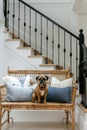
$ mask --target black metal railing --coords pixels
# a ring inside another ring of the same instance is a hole
[[[84,58],[84,54],[85,56],[84,50],[86,50],[87,51],[83,46],[84,44],[84,39],[83,30],[80,30],[80,32],[79,36],[77,36],[59,24],[47,16],[36,9],[30,5],[26,3],[22,0],[4,0],[4,11],[5,21],[5,25],[7,28],[12,34],[13,38],[15,38],[15,35],[18,39],[22,39],[24,42],[24,46],[26,46],[26,44],[33,47],[35,50],[39,51],[40,54],[45,55],[46,58],[45,63],[48,64],[50,59],[52,60],[52,64],[57,64],[63,66],[64,70],[65,68],[66,70],[67,66],[70,66],[70,71],[76,75],[76,79],[77,81],[79,76],[80,92],[82,94],[84,94],[85,88],[84,69],[84,68],[82,65]]]

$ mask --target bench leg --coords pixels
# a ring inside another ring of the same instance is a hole
[[[2,123],[1,125],[2,121],[2,110],[0,106],[0,130],[1,130],[1,129]]]
[[[66,124],[70,123],[69,122],[69,111],[66,111]]]
[[[75,112],[76,111],[72,110],[72,121],[71,126],[72,124],[71,128],[72,126],[72,130],[74,130],[75,124],[75,114],[74,116]]]
[[[10,111],[8,109],[7,114],[7,122],[10,123]]]

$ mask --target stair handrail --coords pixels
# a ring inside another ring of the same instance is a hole
[[[79,37],[77,36],[73,33],[68,30],[56,22],[52,19],[46,15],[42,13],[41,12],[30,5],[22,0],[19,0],[19,1],[27,6],[36,12],[41,15],[45,18],[49,20],[51,22],[65,31],[74,37],[79,40]]]

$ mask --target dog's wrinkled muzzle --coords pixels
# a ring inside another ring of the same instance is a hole
[[[41,87],[45,86],[45,83],[42,79],[40,82],[40,86],[43,86]]]

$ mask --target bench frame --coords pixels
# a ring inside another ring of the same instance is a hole
[[[69,113],[71,113],[71,126],[72,130],[74,130],[75,124],[75,105],[76,89],[77,89],[76,86],[73,86],[72,91],[71,103],[48,103],[48,102],[45,104],[41,103],[25,102],[6,102],[2,101],[2,98],[4,94],[2,93],[2,89],[6,88],[6,85],[2,85],[4,84],[0,85],[0,130],[1,130],[2,124],[3,126],[6,122],[10,123],[10,118],[11,120],[10,114],[11,110],[17,109],[19,110],[23,109],[21,110],[64,110],[66,114],[66,124],[70,123],[69,122]],[[66,78],[70,78],[70,69],[66,70],[10,70],[8,67],[8,75],[12,75],[13,74],[17,75],[18,73],[18,75],[23,74],[27,75],[28,74],[43,74],[47,75],[46,74],[54,75],[57,74],[55,75],[59,74],[57,75],[61,74],[60,75],[64,74],[68,77]],[[6,120],[2,122],[3,115],[5,115],[3,114],[7,113],[7,118]]]

